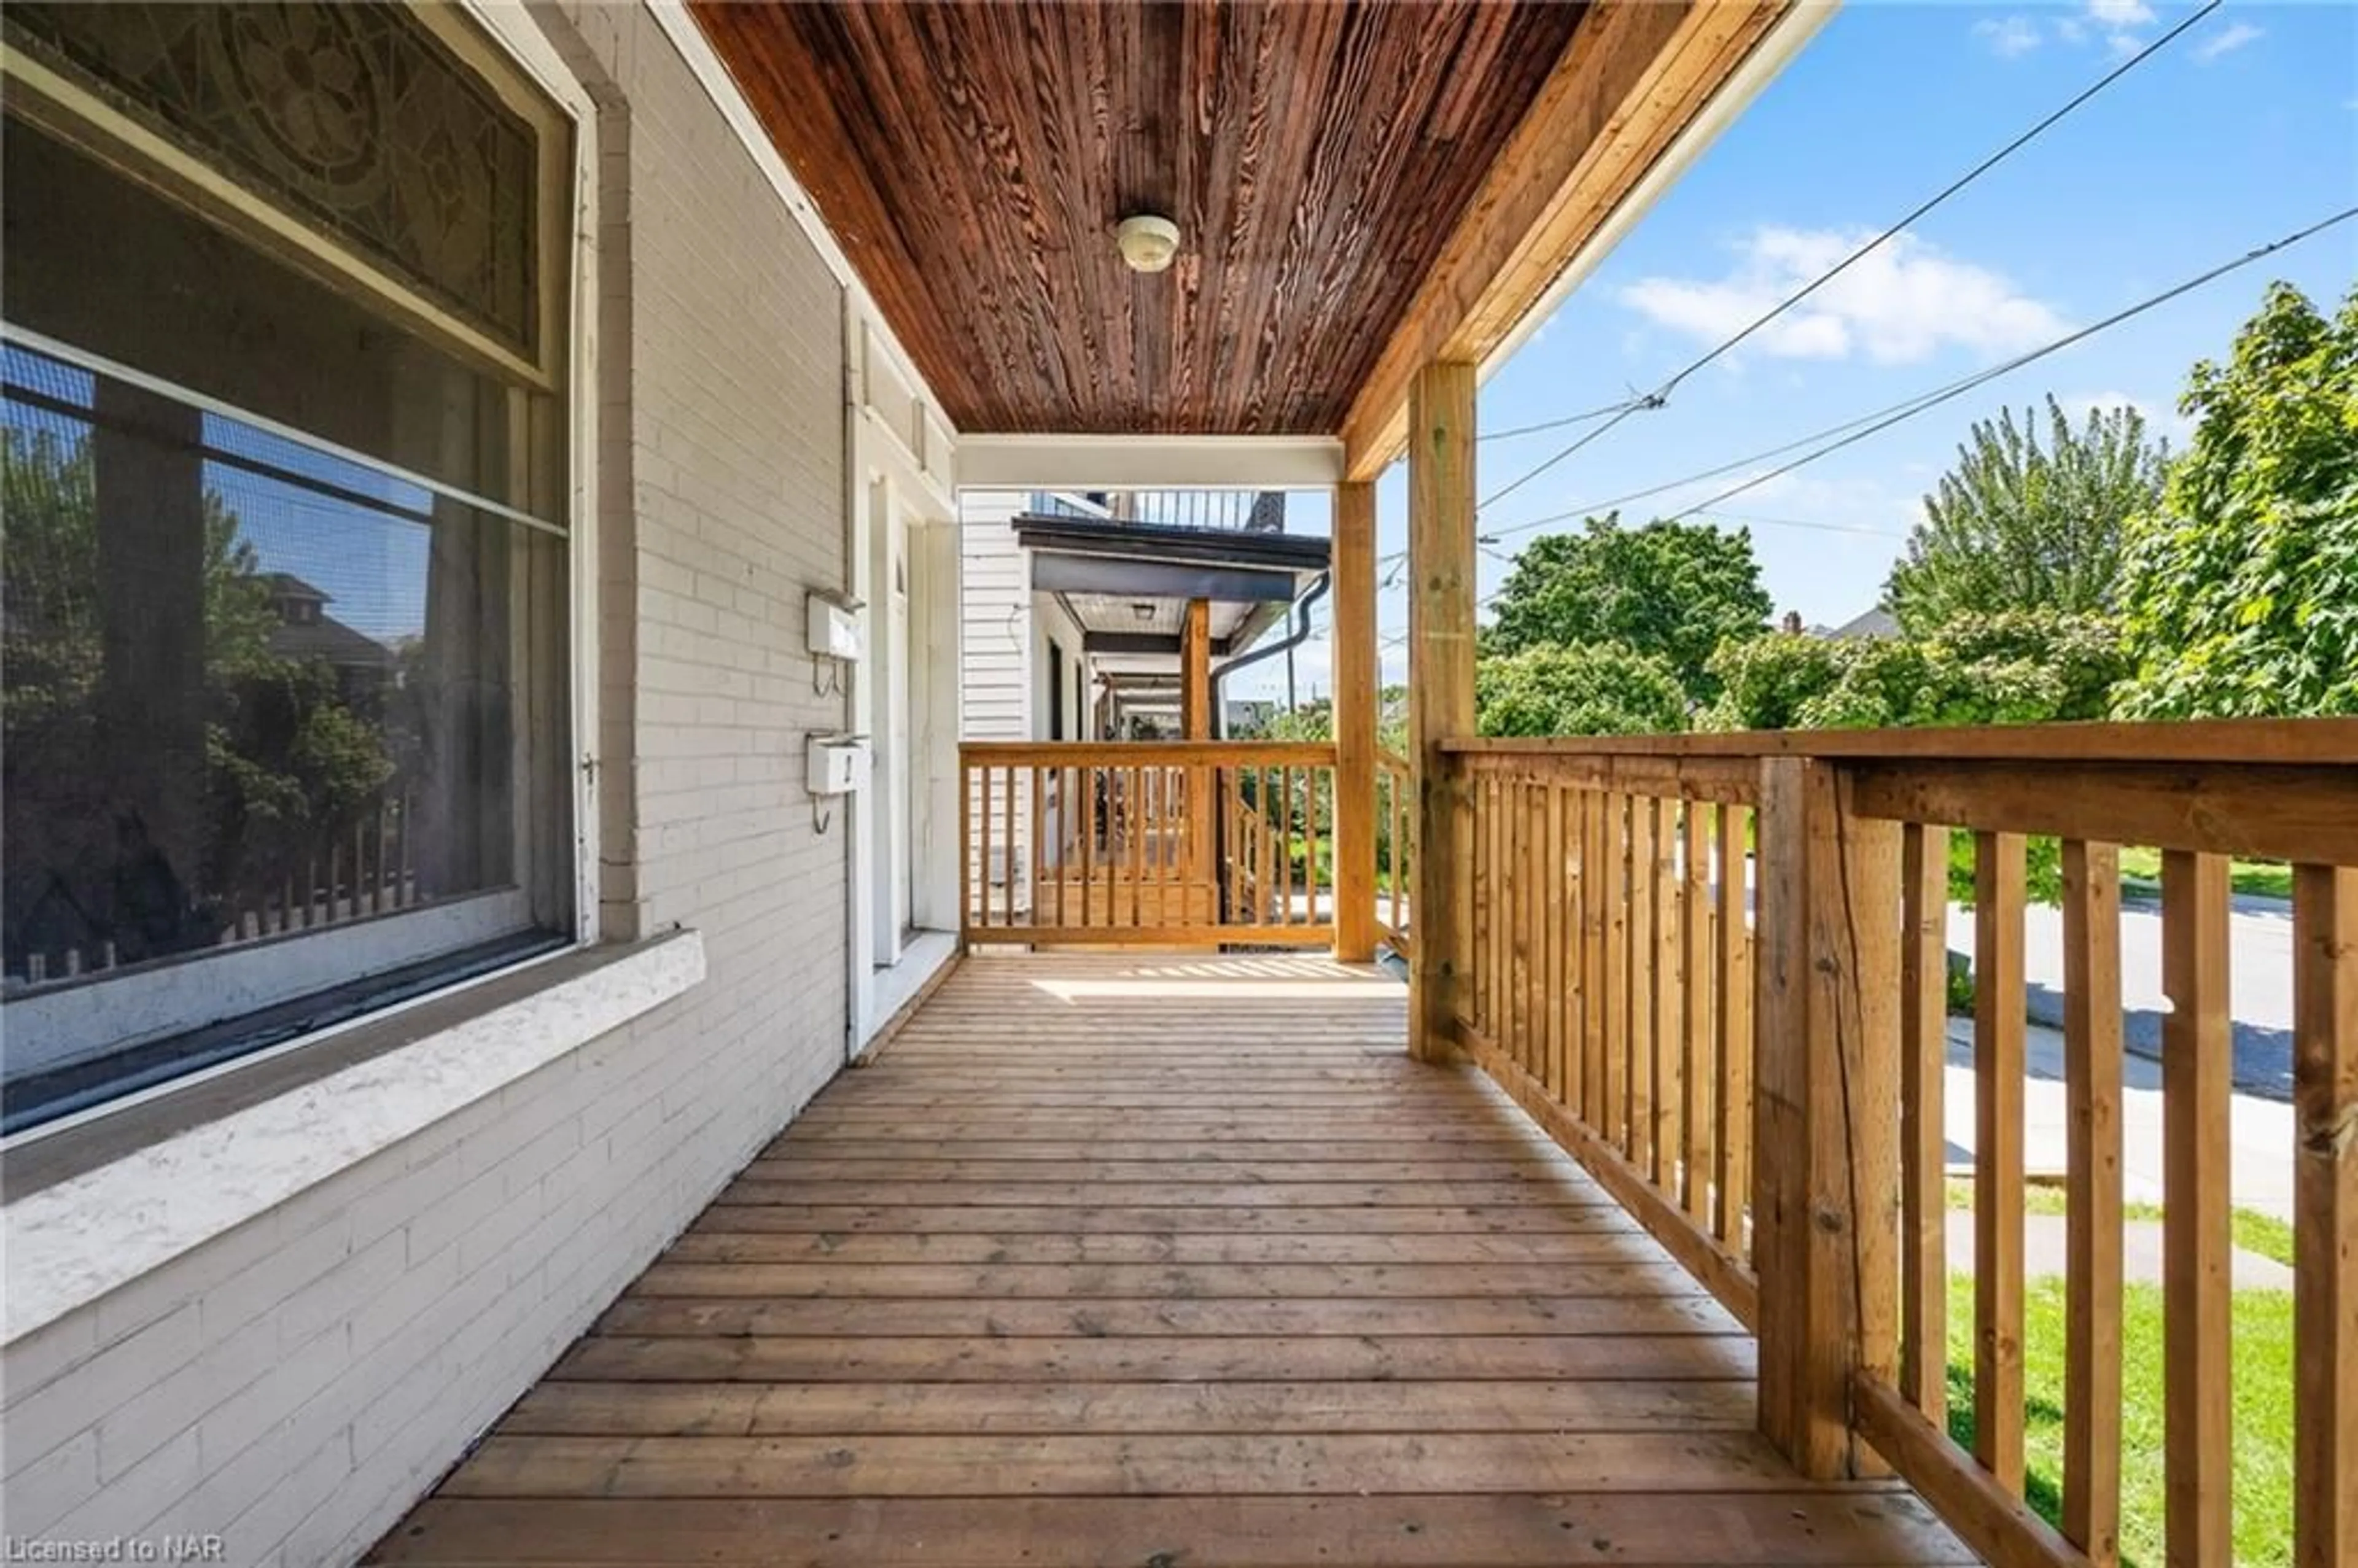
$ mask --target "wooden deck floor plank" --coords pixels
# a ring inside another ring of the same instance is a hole
[[[1196,1384],[1150,1382],[1061,1385],[728,1384],[544,1383],[500,1424],[505,1435],[771,1435],[1068,1433],[1541,1432],[1652,1430],[1747,1430],[1752,1423],[1752,1385],[1744,1381],[1598,1380],[1584,1382],[1265,1383]]]
[[[884,1158],[797,1152],[789,1155],[763,1155],[744,1171],[755,1182],[1064,1182],[1087,1187],[1145,1181],[1161,1187],[1171,1182],[1566,1182],[1586,1187],[1590,1178],[1567,1161],[1450,1153],[1427,1160],[1410,1158],[1341,1160],[1255,1160],[1248,1155],[1195,1155],[1191,1158],[1128,1160],[1010,1160],[948,1150],[938,1158]]]
[[[717,1228],[834,1234],[982,1232],[1013,1234],[1172,1236],[1195,1234],[1336,1235],[1491,1234],[1568,1234],[1593,1228],[1617,1229],[1628,1222],[1622,1211],[1604,1200],[1591,1205],[1443,1206],[1289,1207],[1235,1203],[1185,1206],[1105,1204],[1084,1207],[1010,1205],[938,1206],[835,1203],[774,1203],[732,1192],[722,1194],[703,1218]]]
[[[1364,1433],[1010,1435],[813,1437],[490,1437],[444,1483],[451,1497],[830,1498],[988,1497],[1475,1495],[1542,1491],[1806,1490],[1757,1432],[1639,1431],[1609,1433]]]
[[[1355,1336],[1290,1339],[1175,1335],[1163,1338],[957,1336],[886,1338],[743,1336],[686,1338],[597,1335],[578,1343],[548,1375],[564,1380],[730,1381],[1092,1382],[1137,1380],[1235,1381],[1570,1380],[1602,1378],[1749,1379],[1757,1368],[1748,1336],[1688,1335],[1640,1336]]]
[[[1337,1208],[1428,1207],[1437,1203],[1476,1206],[1552,1206],[1567,1203],[1611,1204],[1612,1199],[1595,1184],[1437,1180],[1428,1182],[1205,1183],[1191,1185],[1187,1199],[1213,1206],[1268,1208]],[[1026,1206],[1037,1208],[1098,1207],[1108,1203],[1109,1188],[1090,1184],[965,1182],[907,1182],[821,1183],[803,1179],[772,1180],[751,1176],[739,1179],[717,1200],[724,1203],[820,1204],[852,1197],[868,1206]]]
[[[1113,1264],[1357,1264],[1594,1263],[1625,1260],[1654,1262],[1650,1242],[1635,1227],[1519,1235],[1306,1236],[1262,1234],[1081,1237],[977,1233],[922,1233],[912,1235],[851,1235],[731,1231],[698,1225],[676,1242],[665,1259],[679,1262],[789,1262],[822,1259],[874,1263]]]
[[[1084,1568],[1098,1564],[1229,1564],[1236,1568],[1309,1568],[1313,1564],[1363,1564],[1369,1568],[1555,1568],[1563,1563],[1801,1565],[1855,1568],[1971,1562],[1920,1502],[1902,1492],[1861,1492],[1682,1494],[1674,1502],[1649,1494],[1431,1498],[1011,1499],[438,1501],[429,1503],[386,1540],[372,1561],[423,1568],[590,1565],[761,1564],[786,1568]]]
[[[616,1303],[599,1321],[600,1333],[637,1336],[917,1336],[991,1337],[1329,1336],[1353,1337],[1738,1333],[1738,1323],[1707,1294],[1662,1296],[1233,1299],[1208,1301],[1086,1298],[1047,1299],[919,1300],[847,1297],[839,1300],[681,1298],[633,1293]]]
[[[1448,1298],[1465,1294],[1660,1297],[1704,1293],[1704,1288],[1674,1264],[1660,1260],[1595,1264],[1170,1264],[981,1265],[817,1261],[789,1263],[657,1261],[628,1292],[640,1297],[855,1299],[890,1298],[1206,1300],[1237,1298]]]

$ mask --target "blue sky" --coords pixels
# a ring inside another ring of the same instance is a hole
[[[2001,361],[2358,200],[2358,6],[2228,4],[1746,347],[1687,381],[1666,409],[1639,415],[1483,513],[1486,532],[1682,477],[1866,413]],[[1481,426],[1498,431],[1597,406],[1651,387],[2022,131],[2193,9],[2126,0],[2027,5],[1906,5],[1852,0],[1686,174],[1481,394]],[[1872,605],[1920,503],[1974,420],[2055,394],[2070,407],[2133,401],[2167,434],[2181,434],[2174,406],[2192,362],[2223,353],[2270,278],[2285,277],[2327,306],[2358,280],[2358,222],[2353,222],[1725,504],[1750,530],[1777,607],[1835,623]],[[1579,431],[1482,444],[1477,491],[1488,497]],[[1379,491],[1381,549],[1405,545],[1404,476],[1396,465]],[[1702,502],[1733,481],[1725,478],[1631,507],[1630,521]],[[1324,636],[1297,661],[1302,689],[1326,687]],[[1379,620],[1388,632],[1406,626],[1398,589],[1384,593]],[[1300,523],[1323,527],[1324,497],[1296,497]],[[1282,665],[1249,682],[1255,696],[1283,691]],[[1486,557],[1481,586],[1494,589],[1509,567]],[[1404,650],[1387,650],[1387,678],[1404,678]],[[1532,535],[1502,536],[1503,554]]]

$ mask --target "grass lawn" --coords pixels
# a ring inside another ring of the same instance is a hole
[[[2234,1511],[2235,1563],[2244,1567],[2291,1563],[2292,1486],[2293,1298],[2288,1292],[2242,1291],[2234,1295]],[[2159,1565],[2164,1558],[2164,1400],[2163,1298],[2158,1286],[2130,1284],[2124,1291],[2123,1356],[2122,1553],[2124,1564]],[[2025,1354],[2027,1492],[2033,1508],[2052,1522],[2061,1522],[2066,1299],[2062,1279],[2047,1277],[2029,1281],[2026,1291]],[[1973,1280],[1957,1273],[1951,1278],[1949,1389],[1951,1436],[1970,1449],[1972,1439]]]
[[[2280,862],[2235,860],[2231,863],[2231,885],[2234,892],[2290,899],[2292,879],[2290,866]],[[2119,858],[2124,881],[2158,883],[2161,873],[2161,856],[2158,850],[2141,848],[2123,848]]]

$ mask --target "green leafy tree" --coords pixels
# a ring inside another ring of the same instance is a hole
[[[2137,670],[2117,695],[2117,712],[2136,719],[2358,714],[2358,287],[2329,321],[2298,290],[2279,281],[2236,337],[2229,362],[2195,366],[2180,407],[2197,423],[2190,449],[2172,465],[2163,503],[2131,522],[2120,596],[2127,646]]]
[[[1706,722],[1718,729],[1862,728],[2013,724],[2101,719],[2128,665],[2117,628],[2101,616],[2017,611],[1957,616],[1929,636],[1842,640],[1784,633],[1725,648],[1714,662],[1725,685]],[[2028,881],[2032,897],[2051,903],[2061,899],[2061,856],[2056,839],[2033,838],[2028,849]],[[1971,899],[1973,842],[1962,834],[1952,841],[1950,887],[1952,897]]]
[[[2159,494],[2167,446],[2148,439],[2143,417],[2135,409],[2093,410],[2076,430],[2051,395],[2046,403],[2046,438],[2043,446],[2031,410],[2018,426],[2010,407],[1996,421],[1975,422],[1952,468],[1924,500],[1924,512],[1886,587],[1895,617],[1911,633],[1927,633],[1958,615],[2028,609],[2097,614],[2109,610],[2118,577],[2125,522],[2152,506]]]
[[[1531,646],[1513,654],[1492,654],[1478,661],[1476,672],[1477,720],[1481,734],[1498,736],[1618,734],[1671,731],[1685,728],[1687,699],[1673,669],[1665,659],[1618,643]]]
[[[2110,705],[2112,689],[2129,669],[2116,627],[2100,616],[2018,611],[1959,616],[1927,636],[1836,640],[1782,633],[1725,648],[1713,663],[1725,688],[1705,718],[1708,727],[1721,730],[2015,724],[2102,718]]]
[[[1634,528],[1623,527],[1617,516],[1588,519],[1583,532],[1544,535],[1524,547],[1501,591],[1492,625],[1483,634],[1483,653],[1511,656],[1541,646],[1617,643],[1664,662],[1690,701],[1707,702],[1718,690],[1708,663],[1722,643],[1760,635],[1772,608],[1747,531],[1725,532],[1708,524],[1657,521]]]

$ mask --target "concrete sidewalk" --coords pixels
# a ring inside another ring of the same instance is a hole
[[[2231,1201],[2235,1206],[2289,1220],[2292,1215],[2294,1127],[2292,1107],[2280,1100],[2238,1091],[2231,1098]],[[2032,1177],[2061,1177],[2066,1168],[2068,1122],[2061,1032],[2036,1023],[2028,1027],[2025,1131],[2026,1165]],[[2158,1063],[2132,1052],[2125,1055],[2122,1115],[2125,1196],[2130,1201],[2163,1202],[2162,1072]],[[1968,1020],[1951,1019],[1945,1091],[1945,1124],[1952,1163],[1970,1167],[1974,1119],[1972,1024]]]
[[[2061,1276],[2067,1272],[2066,1220],[2061,1215],[2033,1214],[2025,1217],[2025,1277]],[[2160,1284],[2163,1277],[2163,1227],[2159,1221],[2129,1221],[2124,1227],[2123,1274],[2126,1282]],[[2264,1255],[2239,1249],[2233,1250],[2233,1283],[2236,1289],[2293,1290],[2294,1270]],[[1974,1237],[1971,1210],[1952,1210],[1946,1232],[1947,1257],[1952,1271],[1971,1273],[1974,1263]]]

